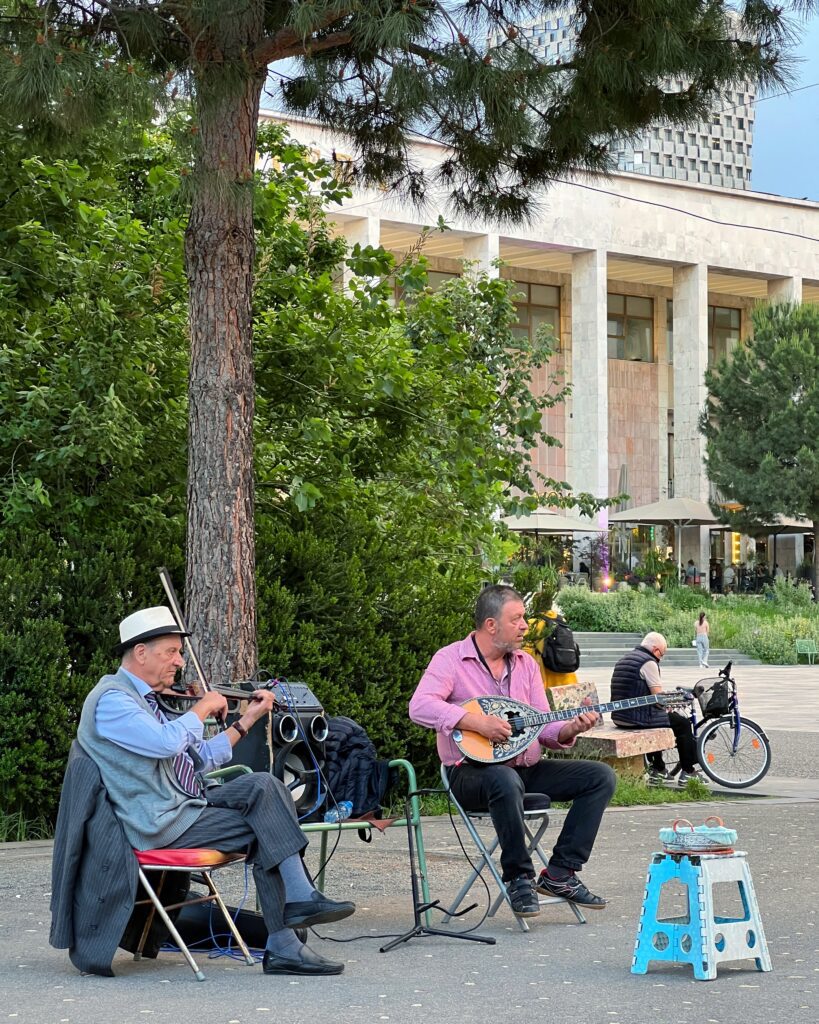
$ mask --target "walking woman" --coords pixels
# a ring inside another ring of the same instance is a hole
[[[695,644],[699,660],[699,667],[708,668],[708,660],[710,645],[709,636],[710,630],[705,611],[699,613],[697,622],[695,624]]]

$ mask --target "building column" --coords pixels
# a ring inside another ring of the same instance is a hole
[[[567,424],[567,475],[574,491],[586,491],[603,498],[609,494],[607,303],[607,254],[603,249],[573,254],[572,260],[571,365],[569,376],[572,385],[571,419]]]
[[[797,276],[768,280],[767,285],[767,295],[770,303],[794,303],[798,304],[802,302],[802,278]]]
[[[499,235],[491,233],[472,236],[466,236],[463,240],[463,260],[473,263],[478,273],[485,274],[491,278],[497,278],[499,274],[499,268],[497,264],[499,257]]]
[[[367,247],[377,248],[380,244],[380,217],[378,213],[368,212],[366,216],[352,220],[340,221],[344,236],[350,248],[357,244],[363,249]],[[354,276],[349,268],[344,264],[342,272],[342,282],[344,289],[348,288],[350,280]]]
[[[699,419],[707,394],[704,377],[708,362],[708,271],[705,263],[673,268],[674,391],[674,497],[685,497],[704,502],[709,499],[709,485],[705,470],[705,439],[699,430]],[[683,563],[692,558],[707,586],[710,556],[709,543],[709,529],[683,528],[680,558]]]

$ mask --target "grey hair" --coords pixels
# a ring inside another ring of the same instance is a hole
[[[641,642],[641,646],[645,647],[649,651],[656,647],[660,647],[665,652],[668,648],[668,643],[665,637],[660,632],[648,632]]]
[[[504,605],[512,600],[523,601],[522,596],[517,590],[510,586],[502,584],[495,584],[484,588],[479,594],[475,608],[475,627],[479,630],[488,619],[497,619]]]

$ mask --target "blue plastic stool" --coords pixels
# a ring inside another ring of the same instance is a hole
[[[712,980],[717,977],[717,963],[752,958],[758,971],[771,971],[772,967],[752,881],[744,852],[728,854],[683,854],[655,853],[649,866],[645,892],[631,970],[635,974],[647,974],[649,962],[653,960],[692,965],[696,980]],[[661,920],[657,918],[662,886],[671,880],[687,885],[688,913],[686,917]],[[712,886],[715,882],[737,882],[744,915],[739,918],[714,917]]]

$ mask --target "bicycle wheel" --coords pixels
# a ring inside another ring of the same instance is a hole
[[[742,717],[738,745],[734,751],[735,730],[733,717],[725,716],[706,723],[698,732],[697,743],[698,760],[704,772],[715,782],[725,787],[739,789],[749,787],[762,779],[770,768],[771,756],[769,741],[760,726],[749,719]]]

